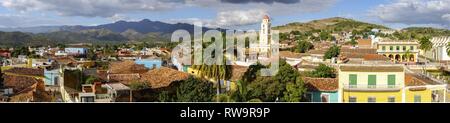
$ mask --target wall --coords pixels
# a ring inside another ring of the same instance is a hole
[[[354,92],[344,91],[343,94],[343,101],[341,102],[349,102],[349,97],[352,96],[356,97],[357,98],[357,102],[368,102],[368,97],[374,97],[376,98],[376,102],[388,102],[388,98],[391,96],[395,97],[395,102],[402,102],[402,92],[404,91],[390,92]]]
[[[313,91],[315,92],[310,92],[312,97],[311,96],[311,101],[314,102],[322,102],[322,100],[321,95],[324,94],[328,94],[329,96],[329,102],[339,102],[338,97],[338,92],[329,92]]]
[[[416,95],[420,95],[421,97],[421,102],[431,102],[432,100],[431,93],[432,93],[430,89],[423,90],[419,91],[411,91],[410,89],[406,89],[406,92],[405,97],[406,95],[405,101],[408,102],[414,102],[414,96]]]
[[[44,77],[45,75],[44,81],[46,86],[48,85],[53,86],[57,84],[55,81],[55,77],[58,77],[58,81],[59,79],[59,70],[55,69],[56,70],[49,70],[51,71],[45,70],[44,73]]]
[[[160,68],[162,66],[162,62],[161,60],[147,59],[139,59],[134,62],[137,64],[144,65],[146,68],[153,69],[153,67]]]
[[[78,54],[83,55],[87,53],[87,49],[85,48],[65,48],[65,52],[69,54]]]
[[[388,75],[395,75],[395,79],[396,85],[399,85],[400,87],[404,87],[404,72],[340,72],[339,75],[339,82],[341,86],[339,87],[343,87],[343,85],[349,85],[349,75],[352,74],[356,74],[357,76],[357,85],[368,85],[368,75],[376,75],[376,84],[379,85],[388,85]]]

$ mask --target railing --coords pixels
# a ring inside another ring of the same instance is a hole
[[[401,89],[401,85],[378,85],[380,84],[376,85],[366,85],[368,84],[364,85],[360,84],[358,85],[344,85],[344,90],[355,91],[397,91]]]
[[[109,94],[96,94],[95,98],[95,102],[111,102],[111,98]]]

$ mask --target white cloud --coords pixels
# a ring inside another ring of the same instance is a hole
[[[24,12],[31,11],[49,11],[56,12],[61,15],[70,16],[98,17],[111,17],[117,14],[125,12],[146,11],[159,11],[168,10],[176,7],[181,2],[174,0],[168,0],[164,1],[156,0],[4,0],[0,2],[2,6]]]
[[[0,14],[0,27],[22,27],[41,26],[48,26],[58,24],[66,24],[65,21],[66,20],[59,20],[51,19],[43,17],[35,18],[30,16],[24,15],[18,15],[4,14]]]
[[[114,22],[122,20],[127,20],[131,19],[127,16],[120,14],[114,14],[116,15],[112,15],[114,16],[107,18],[113,21]]]
[[[239,26],[243,26],[255,24],[260,22],[263,16],[267,14],[268,13],[264,10],[258,9],[254,10],[242,10],[226,11],[222,11],[218,12],[215,18],[216,19],[203,19],[195,18],[179,19],[175,19],[169,20],[169,22],[174,23],[180,22],[181,23],[188,23],[192,24],[196,22],[201,22],[204,26],[208,27],[219,28],[219,27],[224,28],[231,28]]]
[[[30,12],[55,13],[64,17],[68,16],[95,17],[100,17],[114,21],[123,20],[129,20],[134,18],[129,18],[128,14],[167,11],[171,11],[177,9],[187,8],[191,7],[208,8],[204,10],[211,10],[217,12],[216,18],[210,18],[194,17],[186,19],[178,19],[179,22],[183,22],[201,21],[210,26],[215,27],[249,25],[259,22],[261,18],[264,14],[277,15],[285,15],[300,14],[304,12],[314,12],[323,10],[334,4],[338,0],[256,0],[1,0],[0,5],[6,8],[25,13]]]
[[[290,12],[304,12],[319,11],[335,3],[336,0],[259,0],[2,0],[0,3],[4,7],[20,11],[49,11],[59,13],[60,15],[71,16],[98,17],[111,17],[117,14],[124,14],[134,12],[139,12],[160,11],[171,10],[186,7],[208,7],[223,11],[238,10],[243,8],[252,9],[263,9],[274,13],[281,12],[285,13]]]
[[[410,25],[423,24],[432,24],[436,25],[450,26],[450,0],[396,0],[388,4],[383,4],[378,6],[373,10],[369,13],[372,15],[387,23],[398,23]]]

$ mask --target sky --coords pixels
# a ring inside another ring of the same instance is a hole
[[[362,21],[384,25],[396,29],[413,26],[429,26],[450,29],[450,0],[0,0],[0,27],[22,27],[45,26],[72,25],[85,25],[90,26],[111,23],[121,20],[130,21],[138,21],[144,19],[149,19],[153,21],[160,21],[170,23],[188,23],[201,22],[204,26],[237,29],[257,29],[261,20],[264,15],[270,15],[273,25],[282,25],[293,22],[306,22],[311,20],[334,17],[344,17]]]

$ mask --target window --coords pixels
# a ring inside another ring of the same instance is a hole
[[[94,97],[88,96],[90,97],[81,97],[81,102],[94,102]]]
[[[59,77],[54,77],[54,85],[59,85]]]
[[[376,75],[368,75],[368,88],[375,88],[376,86]]]
[[[350,88],[356,88],[357,82],[357,75],[355,74],[351,74],[349,75],[349,79],[350,83],[349,81]]]
[[[414,46],[410,46],[410,49],[411,51],[414,50]]]
[[[406,51],[406,46],[403,46],[403,51]]]
[[[395,96],[392,96],[388,97],[388,102],[392,103],[395,102]]]
[[[388,75],[388,88],[394,88],[395,86],[396,81],[395,83],[396,78],[395,75]]]
[[[396,50],[400,50],[400,46],[396,46]]]
[[[376,97],[368,97],[368,102],[371,103],[375,103],[376,101]]]
[[[414,102],[421,102],[421,95],[415,95],[414,98]]]
[[[350,96],[349,98],[349,102],[353,103],[356,102],[357,102],[357,98],[353,96]]]
[[[393,46],[390,46],[390,50],[392,51],[393,50]]]
[[[382,47],[383,52],[386,48],[385,46],[382,46]]]

